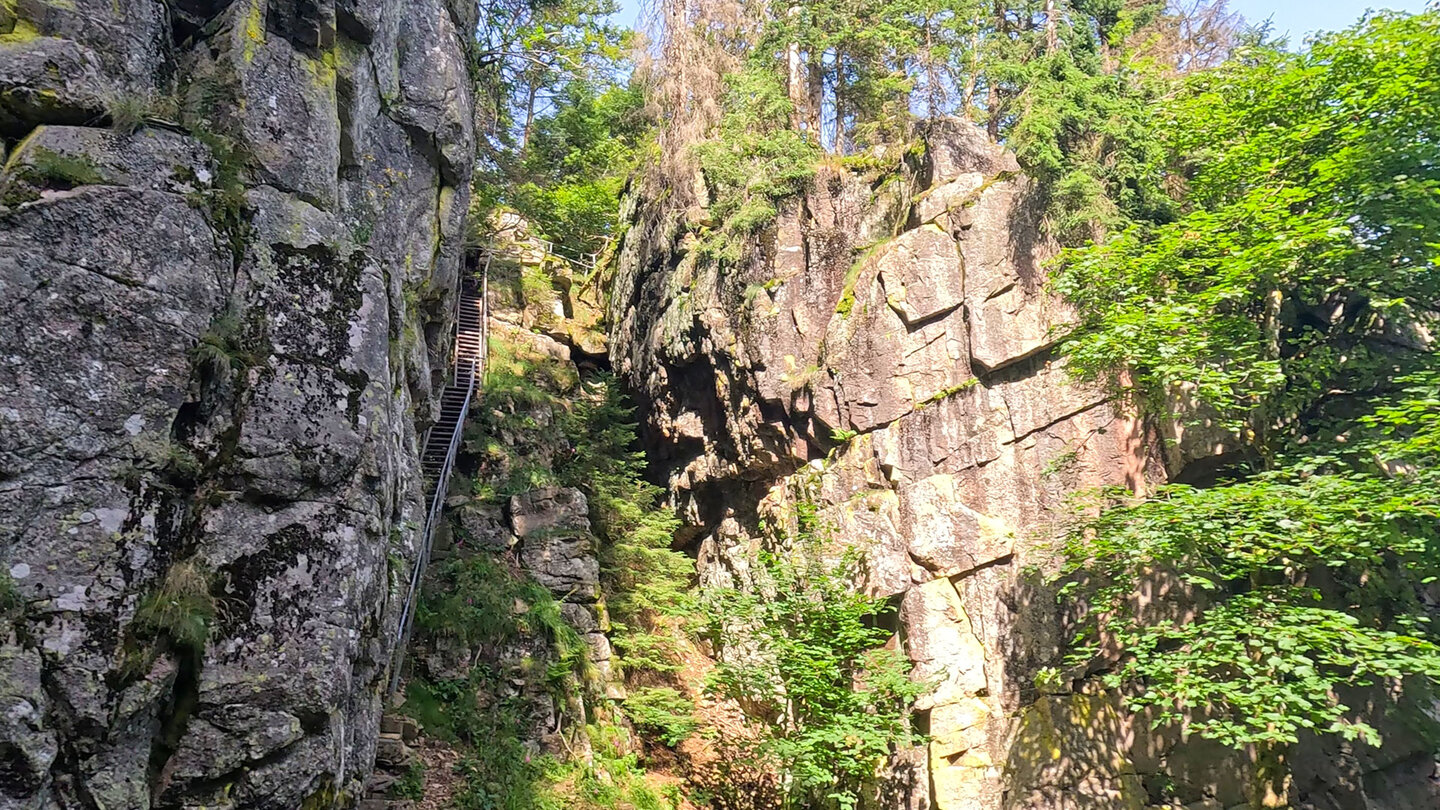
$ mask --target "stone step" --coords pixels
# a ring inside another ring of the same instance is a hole
[[[400,775],[381,769],[374,769],[365,785],[366,795],[374,797],[382,797],[388,794],[389,790],[399,779]]]
[[[402,771],[408,768],[413,758],[413,751],[405,742],[400,733],[381,733],[378,738],[376,749],[376,766],[395,771]]]
[[[390,798],[382,793],[372,793],[358,802],[355,810],[413,810],[416,806],[415,801],[408,799],[400,799]]]
[[[412,718],[404,715],[388,714],[382,717],[380,728],[381,734],[398,734],[404,742],[409,743],[413,742],[419,737],[420,731],[419,723]]]

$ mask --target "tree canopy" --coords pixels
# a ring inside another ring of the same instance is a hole
[[[476,183],[476,222],[487,222],[486,213],[498,205],[515,209],[562,253],[574,259],[597,250],[614,228],[620,191],[637,160],[649,125],[642,113],[643,96],[629,74],[632,33],[610,22],[618,7],[614,0],[498,0],[482,3],[474,50],[481,124],[480,160]]]
[[[1440,677],[1433,586],[1440,569],[1440,369],[1434,344],[1440,297],[1440,128],[1440,16],[1377,15],[1346,31],[1321,37],[1299,53],[1264,46],[1248,47],[1219,67],[1193,75],[1155,107],[1157,147],[1145,177],[1172,190],[1175,206],[1163,216],[1133,218],[1108,241],[1067,253],[1056,287],[1079,306],[1080,320],[1063,351],[1080,377],[1102,381],[1146,411],[1223,430],[1224,442],[1241,457],[1216,486],[1169,485],[1142,502],[1119,496],[1097,518],[1077,524],[1067,546],[1068,572],[1090,574],[1104,585],[1094,595],[1098,624],[1119,637],[1128,655],[1109,679],[1145,687],[1132,702],[1229,744],[1294,742],[1302,730],[1330,731],[1378,742],[1375,729],[1350,715],[1343,689],[1412,676]],[[1138,580],[1169,571],[1205,593],[1194,620],[1146,621],[1129,608]]]

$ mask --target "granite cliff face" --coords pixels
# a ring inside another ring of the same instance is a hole
[[[612,362],[644,402],[648,450],[659,463],[692,534],[702,585],[745,581],[762,520],[801,498],[816,503],[840,540],[867,552],[865,589],[899,604],[899,634],[919,676],[938,684],[915,708],[929,745],[897,755],[887,807],[951,810],[1277,806],[1250,757],[1156,731],[1077,670],[1038,690],[1035,673],[1059,662],[1064,632],[1053,594],[1023,573],[1027,566],[1047,564],[1046,546],[1073,490],[1105,485],[1137,490],[1209,465],[1226,447],[1223,436],[1179,432],[1164,418],[1141,419],[1115,408],[1101,393],[1073,384],[1053,356],[1056,326],[1067,319],[1066,306],[1045,291],[1045,262],[1056,249],[1043,238],[1034,188],[1012,157],[967,125],[941,121],[923,131],[924,156],[892,171],[864,174],[821,168],[811,191],[747,246],[748,263],[722,271],[696,258],[707,215],[639,196],[633,201],[609,312]],[[1425,747],[1397,727],[1381,753],[1307,744],[1296,751],[1288,791],[1296,807],[1427,807],[1435,801]]]
[[[18,0],[0,3],[0,432],[0,575],[5,604],[0,639],[0,808],[327,807],[351,803],[370,770],[398,612],[423,516],[416,446],[440,378],[474,149],[466,49],[475,9],[449,0],[323,0],[319,2]]]

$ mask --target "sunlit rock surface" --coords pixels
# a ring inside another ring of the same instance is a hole
[[[1208,743],[1150,732],[1148,719],[1124,712],[1118,699],[1072,670],[1042,695],[1034,680],[1040,668],[1059,664],[1064,635],[1054,593],[1024,572],[1048,563],[1059,522],[1074,513],[1069,494],[1101,485],[1143,490],[1224,456],[1226,436],[1144,422],[1070,379],[1052,350],[1071,311],[1045,289],[1045,266],[1057,248],[1043,237],[1035,189],[1011,156],[966,123],[936,122],[923,132],[924,158],[865,175],[821,167],[810,192],[749,244],[746,263],[723,270],[699,261],[687,214],[642,196],[633,197],[610,311],[612,360],[643,400],[648,450],[667,475],[705,584],[743,583],[762,518],[784,519],[796,498],[814,501],[839,542],[867,552],[862,587],[899,605],[899,632],[918,676],[938,685],[916,705],[917,725],[931,735],[927,750],[897,754],[882,806],[941,810],[1216,809],[1242,807],[1258,796],[1253,761]],[[1310,750],[1294,764],[1293,792],[1302,807],[1398,808],[1435,802],[1424,746],[1397,731],[1392,760],[1376,761],[1357,748]]]

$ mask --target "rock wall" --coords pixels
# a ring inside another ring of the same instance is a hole
[[[432,412],[460,258],[474,140],[466,49],[475,9],[451,0],[7,0],[0,5],[0,439],[0,716],[0,808],[321,808],[350,803],[372,766],[384,684],[423,511],[416,442]]]
[[[650,453],[661,464],[697,549],[702,584],[743,580],[760,521],[800,497],[816,502],[840,539],[867,551],[864,589],[898,602],[900,633],[918,676],[938,684],[915,708],[929,746],[898,754],[883,807],[913,810],[1061,810],[1067,808],[1221,808],[1256,806],[1266,798],[1251,758],[1156,733],[1076,671],[1041,695],[1033,676],[1059,659],[1063,631],[1053,595],[1024,576],[1025,566],[1046,564],[1046,545],[1074,490],[1102,485],[1142,490],[1224,450],[1199,436],[1166,445],[1156,428],[1113,407],[1100,393],[1072,384],[1053,356],[1054,328],[1068,317],[1065,304],[1046,293],[1044,263],[1056,249],[1043,238],[1033,186],[1011,156],[964,123],[940,121],[924,132],[925,157],[891,171],[856,174],[821,168],[812,190],[747,247],[748,263],[723,270],[696,260],[698,236],[709,224],[703,211],[680,211],[638,195],[632,202],[610,312],[612,361],[644,403]],[[1312,750],[1295,769],[1293,800],[1306,807],[1410,807],[1431,788],[1406,770],[1433,771],[1417,740],[1397,730],[1380,762],[1348,749]]]

